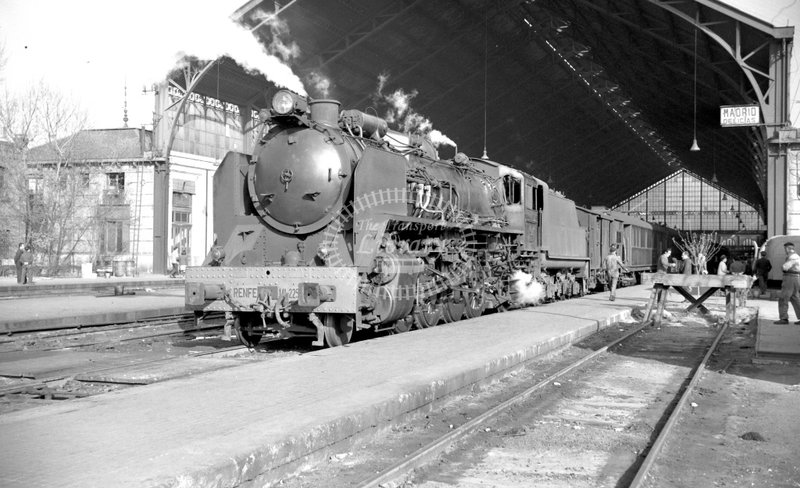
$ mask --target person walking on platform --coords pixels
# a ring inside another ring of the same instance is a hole
[[[180,259],[177,247],[174,247],[170,255],[170,259],[171,271],[169,275],[170,278],[177,278],[180,271],[180,263],[179,259]]]
[[[770,260],[766,257],[767,253],[763,250],[755,264],[755,274],[758,282],[759,292],[759,296],[764,296],[767,292],[767,285],[768,275],[772,268]]]
[[[24,243],[20,243],[14,257],[14,261],[16,272],[17,284],[22,284],[22,264],[21,257],[24,252],[25,248]]]
[[[734,258],[730,265],[729,270],[732,275],[743,276],[745,273],[746,266],[744,261],[738,260]],[[740,289],[735,289],[736,306],[746,306],[746,302],[747,294],[749,289]]]
[[[800,319],[800,256],[796,253],[792,242],[786,242],[784,246],[787,257],[782,267],[783,274],[781,290],[778,305],[779,319],[773,323],[777,324],[788,324],[788,306],[791,301],[796,317]],[[799,320],[794,324],[800,324]]]
[[[30,245],[25,247],[23,254],[21,254],[20,259],[22,267],[21,268],[21,284],[33,284],[32,270],[31,267],[33,263],[33,258],[32,249]]]
[[[671,267],[670,259],[671,251],[672,250],[668,249],[663,252],[658,261],[657,266],[657,272],[664,273],[668,273]]]
[[[617,244],[611,244],[609,254],[604,258],[603,265],[606,275],[606,288],[610,288],[610,292],[609,301],[615,301],[615,294],[621,269],[628,273],[628,269],[624,265],[621,258],[616,254],[617,248]]]
[[[719,259],[719,261],[717,271],[717,275],[719,276],[723,276],[728,274],[727,258],[725,255],[721,255]]]
[[[687,251],[683,251],[682,256],[682,275],[692,275],[693,268],[692,261]]]

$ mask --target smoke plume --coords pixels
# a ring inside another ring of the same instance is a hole
[[[532,275],[517,269],[512,276],[510,281],[512,286],[511,293],[511,298],[515,305],[521,306],[534,305],[539,303],[543,300],[545,293],[544,287],[538,281],[534,280]]]
[[[438,130],[433,130],[433,124],[428,118],[414,110],[411,106],[411,102],[418,94],[417,90],[406,92],[403,88],[399,88],[388,94],[383,93],[390,78],[389,74],[384,72],[378,76],[378,85],[376,93],[377,102],[388,105],[383,119],[398,130],[405,133],[420,133],[428,136],[436,147],[444,144],[456,147],[455,142]]]
[[[316,72],[312,72],[306,77],[308,84],[312,87],[314,95],[315,93],[318,98],[328,98],[330,91],[330,87],[331,83],[328,78]]]
[[[69,96],[84,103],[94,127],[117,127],[122,125],[124,88],[127,84],[127,107],[131,126],[152,124],[153,96],[149,87],[164,80],[184,55],[204,60],[213,60],[223,55],[229,56],[248,69],[260,72],[277,85],[305,94],[303,83],[287,64],[299,56],[299,50],[280,18],[268,20],[269,28],[261,27],[259,31],[271,39],[265,49],[252,33],[229,18],[244,2],[229,0],[206,1],[188,0],[142,0],[134,4],[120,4],[103,0],[81,0],[79,10],[90,15],[77,15],[74,2],[51,2],[28,0],[24,2],[0,2],[0,16],[4,21],[1,34],[7,39],[5,53],[8,60],[4,73],[6,85],[12,92],[42,81]],[[10,3],[16,4],[12,10],[2,6]],[[138,26],[141,35],[132,26]],[[142,93],[142,86],[149,92]]]
[[[443,144],[448,146],[457,147],[456,143],[451,139],[442,133],[438,130],[433,130],[428,134],[433,144],[437,147]]]

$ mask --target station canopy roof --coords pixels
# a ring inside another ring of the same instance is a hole
[[[766,93],[775,83],[770,71],[770,45],[792,42],[793,27],[775,27],[714,0],[435,0],[254,0],[240,7],[233,17],[253,32],[265,47],[296,44],[295,56],[289,63],[312,97],[338,99],[343,109],[354,108],[396,118],[389,126],[398,130],[410,111],[458,144],[458,150],[479,158],[485,151],[492,160],[521,169],[545,181],[580,204],[612,206],[683,167],[758,207],[765,208],[767,128],[720,128],[719,106],[758,103],[752,80]],[[277,89],[262,76],[249,72],[230,59],[221,60],[214,75],[199,83],[195,91],[229,101],[263,108]],[[403,115],[390,101],[399,90],[411,98]],[[277,28],[268,13],[276,13],[284,28]],[[327,90],[317,89],[320,80],[330,80]],[[689,151],[695,135],[701,151]],[[693,19],[698,19],[703,28],[696,29]]]

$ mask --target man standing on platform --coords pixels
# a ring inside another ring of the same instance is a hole
[[[719,259],[718,267],[717,271],[717,275],[722,276],[728,274],[727,258],[725,255],[721,255]]]
[[[733,258],[729,268],[730,273],[733,275],[743,276],[745,273],[746,266],[744,261]],[[746,306],[746,301],[748,289],[740,289],[735,289],[736,305],[739,306]]]
[[[693,267],[692,261],[687,251],[682,251],[682,275],[692,275]]]
[[[609,254],[604,258],[603,267],[606,273],[606,287],[610,287],[610,294],[609,301],[615,301],[615,293],[619,278],[620,270],[628,271],[624,265],[620,257],[616,254],[617,246],[616,244],[611,244]]]
[[[778,304],[779,320],[774,322],[776,324],[788,324],[788,306],[791,301],[796,317],[800,319],[800,257],[795,251],[793,243],[787,241],[784,246],[787,257],[782,267],[783,273],[782,285]],[[799,320],[794,324],[800,324]]]
[[[33,284],[32,270],[31,268],[33,264],[33,257],[31,245],[27,245],[24,250],[20,257],[22,267],[21,284],[27,285],[28,284]]]
[[[16,270],[17,284],[23,284],[22,277],[22,264],[21,257],[24,252],[25,248],[24,243],[20,243],[14,257],[14,262]]]
[[[661,255],[657,264],[657,272],[667,273],[671,268],[671,264],[669,260],[671,255],[671,249],[666,249]]]
[[[760,293],[759,296],[763,296],[766,295],[767,289],[767,283],[768,275],[772,268],[770,260],[766,257],[767,253],[763,250],[760,254],[760,258],[755,262],[755,272],[757,279]]]

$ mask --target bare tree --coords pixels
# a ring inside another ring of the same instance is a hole
[[[688,253],[696,270],[696,274],[702,274],[706,271],[706,265],[709,260],[720,251],[721,247],[719,243],[717,233],[713,232],[711,233],[687,233],[686,235],[680,234],[680,240],[673,238],[673,241],[680,251]]]
[[[6,210],[0,216],[2,228],[21,231],[20,239],[33,244],[36,253],[51,274],[56,274],[64,266],[80,241],[90,231],[96,199],[87,189],[91,180],[91,169],[71,153],[73,138],[85,127],[87,118],[78,105],[41,82],[21,94],[13,94],[5,89],[0,95],[0,132],[8,142],[2,155],[5,169],[4,190],[0,202]]]

